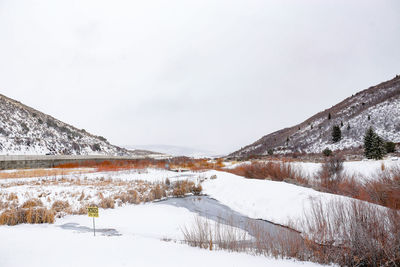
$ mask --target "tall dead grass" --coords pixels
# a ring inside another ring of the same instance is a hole
[[[295,258],[301,260],[308,260],[312,259],[313,255],[312,251],[300,234],[285,228],[278,229],[274,232],[270,232],[258,224],[249,222],[241,226],[245,230],[239,229],[239,223],[231,219],[226,225],[219,222],[214,222],[197,216],[190,227],[183,227],[181,230],[183,234],[184,238],[183,242],[189,245],[206,249],[225,250],[239,252],[245,252],[254,255],[260,255],[271,256],[277,258]]]
[[[35,208],[20,208],[7,210],[3,212],[0,216],[0,224],[2,225],[6,224],[7,225],[15,225],[25,223],[33,224],[50,223],[54,223],[54,212],[45,208],[41,207],[37,207]]]
[[[182,180],[184,181],[178,181],[174,183],[173,184],[173,188],[172,195],[175,197],[182,197],[189,193],[194,193],[192,194],[197,195],[201,194],[202,188],[200,184],[196,185],[194,182],[186,180]]]
[[[191,246],[198,247],[211,250],[216,249],[222,249],[230,251],[245,251],[248,247],[248,243],[250,238],[247,232],[238,229],[227,225],[215,222],[211,222],[196,215],[194,223],[191,227],[186,227],[186,226],[181,229],[184,237],[184,242]]]
[[[3,218],[3,223],[17,224],[27,222],[41,222],[41,220],[21,219],[19,214],[25,214],[24,209],[32,209],[32,212],[40,212],[45,211],[43,201],[47,206],[51,206],[50,211],[57,217],[62,217],[68,214],[87,214],[87,205],[94,205],[106,209],[111,209],[124,204],[138,204],[142,202],[149,202],[171,196],[184,196],[187,194],[199,195],[202,190],[201,185],[188,180],[182,181],[170,182],[168,186],[165,182],[151,182],[136,180],[131,181],[107,179],[102,178],[98,179],[82,179],[60,177],[52,179],[13,181],[0,186],[6,188],[12,187],[27,186],[30,190],[21,194],[24,198],[31,197],[38,197],[29,199],[20,205],[18,195],[14,193],[0,193],[0,213],[4,211]],[[55,186],[66,189],[54,192],[45,188]],[[66,198],[71,199],[73,205],[66,201]]]
[[[26,178],[43,177],[64,176],[72,173],[76,173],[78,172],[82,174],[91,172],[94,170],[86,169],[78,169],[74,168],[70,169],[52,168],[54,169],[37,169],[21,170],[17,170],[10,172],[0,172],[0,179],[9,179]]]

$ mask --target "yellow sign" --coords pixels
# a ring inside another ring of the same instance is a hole
[[[89,207],[87,208],[88,212],[88,216],[91,217],[97,217],[95,218],[99,217],[98,207]]]

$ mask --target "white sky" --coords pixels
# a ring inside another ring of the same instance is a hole
[[[299,123],[316,113],[333,105],[354,93],[400,74],[400,0],[357,1],[321,0],[308,1],[204,0],[199,1],[177,0],[115,0],[111,1],[93,0],[0,0],[0,92],[77,127],[105,137],[113,144],[168,144],[201,148],[221,153],[230,152],[255,141],[266,134]]]

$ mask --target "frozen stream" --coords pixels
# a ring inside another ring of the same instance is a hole
[[[300,234],[295,231],[279,225],[263,220],[250,218],[240,213],[233,210],[227,206],[222,204],[216,200],[206,196],[190,196],[182,198],[171,198],[152,203],[151,205],[167,205],[184,208],[198,215],[211,221],[214,221],[219,223],[236,227],[247,232],[249,235],[254,237],[258,235],[270,236],[273,237],[277,235],[287,235],[293,238],[301,238]],[[74,222],[70,222],[58,226],[66,230],[70,230],[83,233],[93,231],[93,227],[83,226]],[[109,228],[99,228],[95,230],[99,235],[114,236],[121,235],[117,229]]]
[[[284,234],[293,235],[296,237],[301,238],[299,233],[295,231],[279,225],[277,225],[267,221],[259,219],[253,219],[243,215],[220,203],[218,201],[207,196],[189,196],[182,198],[171,198],[158,202],[159,205],[171,205],[177,207],[182,207],[203,217],[216,222],[233,226],[241,229],[247,232],[253,237],[258,233],[267,233],[272,236],[279,234],[280,235]]]

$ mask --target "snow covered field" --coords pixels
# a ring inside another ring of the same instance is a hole
[[[374,160],[352,161],[348,161],[344,162],[343,167],[344,167],[343,172],[350,177],[351,176],[355,176],[355,178],[367,179],[368,180],[376,178],[382,172],[382,168],[385,170],[392,168],[400,168],[400,159],[395,157],[381,160]],[[316,176],[321,167],[322,163],[306,162],[289,162],[293,167],[298,170],[306,176],[312,178]],[[244,164],[250,164],[250,161],[243,162],[227,163],[226,166],[227,169],[231,169]]]
[[[291,222],[297,221],[303,217],[304,213],[309,211],[311,207],[311,200],[320,200],[324,202],[328,202],[337,199],[347,200],[350,198],[316,191],[312,189],[283,182],[278,182],[267,180],[248,179],[228,173],[214,171],[209,174],[216,174],[218,178],[214,180],[208,180],[203,183],[203,192],[213,198],[235,210],[252,218],[264,219],[279,224],[287,226]]]
[[[94,238],[92,231],[92,220],[86,215],[67,215],[61,218],[57,218],[54,224],[5,226],[0,226],[0,236],[5,242],[0,242],[0,266],[130,266],[134,265],[147,266],[294,266],[302,265],[313,266],[316,264],[289,260],[282,260],[242,253],[203,250],[182,244],[183,235],[180,228],[193,224],[196,214],[184,208],[165,205],[155,202],[134,205],[122,202],[117,199],[115,209],[100,209],[100,218],[96,220],[96,229],[111,229],[114,234],[110,236],[99,234]],[[267,220],[284,226],[301,219],[311,206],[310,199],[318,199],[325,202],[335,199],[350,200],[345,197],[319,192],[312,189],[281,182],[248,179],[225,172],[215,171],[178,173],[164,170],[148,169],[94,173],[78,172],[46,177],[10,179],[0,179],[0,201],[6,202],[13,193],[17,196],[19,206],[29,198],[39,198],[48,209],[55,200],[67,200],[73,209],[78,210],[82,191],[85,195],[85,203],[97,203],[101,198],[115,195],[131,189],[140,191],[139,186],[164,183],[168,177],[171,182],[188,180],[197,183],[202,182],[203,192],[233,210],[251,218]],[[348,169],[370,171],[381,168],[380,162],[364,162],[354,163],[350,162],[346,164]],[[301,167],[311,172],[315,172],[320,167],[313,163],[301,163]]]
[[[317,264],[286,260],[280,260],[240,253],[234,253],[222,251],[212,251],[195,248],[173,241],[182,239],[180,227],[193,221],[194,214],[184,209],[152,203],[139,205],[130,205],[112,210],[100,210],[100,218],[96,219],[96,228],[114,228],[122,235],[118,236],[103,236],[98,234],[94,237],[91,231],[82,232],[60,228],[60,226],[67,223],[77,223],[81,226],[92,228],[92,220],[86,216],[68,216],[57,220],[54,225],[32,225],[0,226],[0,235],[3,242],[0,242],[0,266],[104,266],[317,266]],[[168,242],[163,240],[173,239]]]
[[[390,159],[378,160],[351,161],[344,162],[343,167],[344,167],[343,172],[350,177],[355,175],[355,178],[360,178],[368,180],[376,178],[382,171],[392,168],[400,168],[400,159],[396,158],[388,158]],[[321,163],[301,162],[294,162],[293,165],[299,168],[307,175],[311,177],[317,174],[321,166]]]

